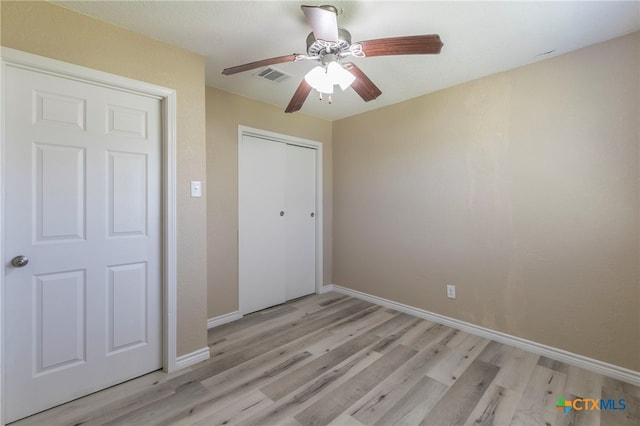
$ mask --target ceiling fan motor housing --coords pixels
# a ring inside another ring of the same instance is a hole
[[[351,34],[346,29],[338,27],[338,42],[330,42],[316,39],[313,32],[309,34],[306,40],[307,48],[307,54],[310,56],[323,56],[326,54],[331,53],[335,54],[348,51],[351,45]]]

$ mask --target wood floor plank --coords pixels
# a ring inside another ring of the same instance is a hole
[[[262,364],[262,368],[256,368],[252,374],[233,375],[229,376],[224,380],[217,380],[217,376],[201,381],[202,384],[216,393],[223,393],[228,394],[237,389],[257,387],[273,381],[271,379],[288,373],[302,364],[303,366],[305,360],[314,356],[309,352],[305,351],[294,354],[283,360],[277,358],[278,363],[274,365],[272,363],[266,364]]]
[[[425,345],[433,344],[435,339],[428,341],[425,339],[425,335],[430,331],[434,329],[436,325],[433,322],[422,319],[416,323],[417,324],[398,339],[397,344],[413,348],[419,351],[424,349]]]
[[[466,370],[455,382],[422,421],[420,425],[457,425],[465,422],[480,399],[498,373],[499,368],[493,365],[480,361],[474,360]]]
[[[330,423],[329,426],[367,426],[367,425],[360,422],[351,416],[346,412],[344,412]]]
[[[188,419],[188,424],[203,426],[223,426],[238,425],[261,410],[271,405],[274,402],[258,391],[253,391],[221,409],[210,410],[211,414],[206,410],[202,410],[198,416],[193,416]],[[185,425],[185,419],[179,419],[173,420],[167,425],[180,426]]]
[[[271,369],[284,362],[291,357],[304,352],[310,352],[306,350],[307,347],[317,341],[323,342],[332,338],[332,334],[325,329],[304,338],[296,340],[275,350],[270,351],[248,361],[214,375],[209,375],[199,370],[206,370],[207,366],[213,363],[211,360],[200,369],[196,369],[188,376],[183,376],[192,380],[200,380],[205,386],[210,387],[222,388],[230,386],[229,383],[241,381],[246,382],[262,375],[264,371]]]
[[[317,402],[295,416],[295,418],[305,425],[314,426],[326,425],[333,420],[387,377],[401,365],[405,363],[418,352],[413,349],[402,346],[398,346],[386,354],[349,380],[334,392],[327,394]]]
[[[578,367],[567,365],[566,372],[567,377],[564,392],[583,398],[600,399],[601,395],[602,387],[604,383],[604,377],[601,375],[596,373],[590,372]]]
[[[280,425],[283,419],[294,416],[314,403],[325,395],[330,394],[341,385],[345,382],[381,357],[382,355],[375,351],[368,350],[364,351],[360,351],[317,378],[303,385],[299,388],[275,402],[273,407],[246,421],[246,426]]]
[[[338,324],[328,329],[334,333],[342,333],[354,331],[357,331],[359,327],[369,319],[376,316],[377,313],[381,311],[381,307],[374,305],[367,309],[363,310]]]
[[[296,311],[295,307],[288,305],[281,305],[279,309],[266,313],[259,312],[246,315],[239,319],[210,329],[208,331],[208,337],[210,342],[213,340],[221,339],[238,332],[240,330],[251,330],[252,327],[259,325],[292,312]]]
[[[381,417],[374,424],[378,426],[399,425],[414,426],[419,424],[422,420],[433,408],[447,391],[449,387],[423,375],[418,382],[396,403]]]
[[[318,329],[357,313],[362,310],[372,306],[366,303],[357,303],[347,300],[326,310],[318,311],[307,315],[302,311],[294,310],[292,315],[286,317],[280,321],[274,323],[270,322],[262,323],[252,329],[259,332],[251,333],[251,335],[236,339],[224,345],[214,345],[211,353],[212,357],[234,356],[259,342],[265,342],[277,337],[288,334],[293,331],[301,330],[301,325],[311,329],[315,328]]]
[[[465,426],[511,425],[516,407],[522,395],[522,394],[495,384],[494,380],[477,404],[465,422]]]
[[[190,422],[190,418],[197,418],[202,417],[203,413],[208,413],[215,409],[221,409],[236,400],[244,398],[255,389],[263,384],[272,382],[280,375],[285,374],[289,370],[312,354],[305,352],[302,353],[296,354],[279,364],[273,367],[263,371],[257,376],[249,376],[243,375],[230,381],[213,385],[209,385],[205,381],[201,382],[209,391],[207,396],[189,402],[178,409],[169,417],[166,420],[171,423]]]
[[[558,372],[549,368],[537,365],[517,408],[513,420],[514,424],[526,425],[555,424],[560,423],[563,415],[562,411],[554,408],[556,404],[563,391],[566,381],[566,374]]]
[[[539,365],[564,374],[568,373],[568,365],[562,362],[551,359],[544,356],[541,356],[538,363]]]
[[[640,384],[635,386],[629,383],[624,382],[608,377],[603,377],[603,388],[606,388],[610,390],[616,390],[623,393],[629,394],[639,399],[640,399]]]
[[[420,352],[404,365],[400,367],[385,380],[380,383],[356,405],[348,410],[354,418],[365,424],[374,424],[401,401],[405,397],[407,393],[412,391],[416,384],[422,380],[428,370],[451,351],[448,347],[441,345],[440,346],[430,347]]]
[[[235,380],[240,377],[252,377],[261,373],[265,366],[272,367],[278,364],[294,354],[304,351],[304,348],[313,342],[318,340],[322,340],[331,336],[329,332],[325,330],[318,330],[318,331],[296,340],[289,342],[284,345],[265,352],[262,354],[231,365],[227,365],[227,359],[217,359],[213,358],[193,369],[187,373],[168,380],[174,387],[189,382],[201,381],[208,386],[212,384],[223,383],[229,380]],[[225,363],[224,367],[220,367],[219,363]]]
[[[433,365],[427,373],[427,375],[448,386],[452,385],[466,372],[468,368],[482,351],[488,344],[488,340],[478,336],[466,335],[464,338],[458,341],[447,357],[443,357],[437,364]],[[445,347],[452,348],[448,343]]]
[[[214,362],[211,366],[208,373],[212,375],[233,367],[279,347],[330,325],[335,324],[364,309],[370,307],[370,303],[365,302],[359,303],[340,310],[334,314],[303,322],[303,324],[299,324],[295,321],[286,327],[279,329],[277,333],[265,332],[258,338],[245,342],[245,347],[238,347],[236,351],[218,355],[213,355]]]
[[[349,296],[334,292],[326,292],[328,293],[317,294],[298,299],[292,302],[286,302],[297,309],[308,313],[312,313],[316,311],[326,309],[331,306],[335,306],[341,302],[351,299]]]
[[[499,372],[494,381],[497,386],[513,391],[519,395],[522,395],[538,363],[539,356],[519,349],[513,348],[505,357]]]
[[[125,414],[107,422],[101,422],[99,423],[106,426],[125,425],[132,426],[154,424],[160,423],[166,419],[188,402],[205,398],[209,391],[200,383],[195,383],[189,383],[180,387],[172,394]]]
[[[317,332],[301,338],[251,359],[236,366],[232,367],[213,375],[204,373],[200,370],[206,370],[209,365],[215,363],[215,360],[210,360],[200,368],[196,369],[181,379],[188,378],[192,380],[199,380],[208,387],[217,386],[226,382],[238,380],[239,377],[246,378],[256,376],[257,372],[272,368],[293,355],[303,352],[307,352],[312,353],[308,349],[310,345],[316,344],[316,342],[324,343],[333,340],[334,336],[328,330],[321,330]]]
[[[366,318],[361,319],[359,323],[351,325],[345,328],[340,328],[337,332],[333,328],[330,332],[333,338],[323,340],[311,345],[306,348],[306,350],[314,354],[321,355],[334,349],[359,335],[369,331],[381,323],[386,321],[392,317],[392,314],[390,314],[381,310],[379,310]]]
[[[567,368],[561,368],[566,371],[567,379],[562,394],[567,399],[572,400],[578,398],[585,399],[600,399],[603,382],[603,376],[595,373],[589,372],[583,369],[565,364]],[[572,410],[562,417],[562,425],[589,426],[599,426],[601,423],[601,412],[598,410],[584,410],[580,411]]]
[[[423,320],[416,318],[408,323],[400,329],[385,337],[372,349],[374,350],[383,353],[387,352],[393,349],[398,344],[400,339],[404,337],[409,333],[414,332],[417,326],[423,322]]]
[[[346,342],[340,346],[321,356],[305,366],[294,371],[284,377],[277,382],[259,389],[272,400],[276,401],[299,388],[303,385],[316,378],[353,355],[374,344],[380,339],[377,336],[368,332]]]
[[[512,352],[516,348],[506,345],[504,345],[495,341],[491,341],[480,354],[477,359],[499,367],[502,367],[504,363],[508,358]]]
[[[394,312],[395,316],[389,320],[379,325],[370,331],[372,333],[384,338],[392,334],[400,329],[404,327],[409,323],[415,320],[416,318],[410,315],[404,313]]]

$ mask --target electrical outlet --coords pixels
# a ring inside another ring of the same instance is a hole
[[[447,297],[450,298],[455,299],[456,297],[456,293],[455,286],[453,285],[447,285]]]

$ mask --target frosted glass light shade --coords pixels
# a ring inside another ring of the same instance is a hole
[[[337,84],[341,87],[342,90],[346,90],[355,80],[356,77],[336,62],[330,62],[326,67],[320,66],[315,67],[305,75],[305,80],[309,85],[320,93],[331,94],[333,93],[333,86]]]
[[[338,84],[342,90],[346,90],[355,80],[355,76],[340,65],[336,62],[330,62],[327,67],[327,74],[329,78],[334,84]]]
[[[316,66],[304,76],[305,80],[309,85],[320,93],[331,94],[333,93],[333,84],[329,78],[326,71],[324,67],[320,66]]]

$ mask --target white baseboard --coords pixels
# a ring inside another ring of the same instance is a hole
[[[238,312],[240,311],[237,311],[222,315],[208,319],[207,324],[208,329],[225,324],[226,323],[234,321],[240,319],[243,315]]]
[[[208,347],[204,347],[188,354],[177,357],[176,362],[176,371],[190,366],[209,359],[210,357],[210,351]]]
[[[472,334],[512,346],[597,373],[639,386],[640,386],[640,372],[635,371],[553,347],[497,331],[428,311],[340,286],[333,284],[321,288],[321,293],[333,291],[347,295],[431,321],[439,323]]]

